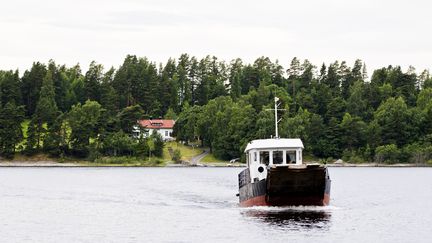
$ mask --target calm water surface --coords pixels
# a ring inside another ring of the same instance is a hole
[[[269,207],[241,208],[237,206],[237,175],[241,168],[0,168],[0,242],[288,242],[432,242],[432,168],[329,168],[332,180],[331,207],[301,207],[273,208]]]

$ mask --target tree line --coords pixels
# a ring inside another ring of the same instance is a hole
[[[398,66],[390,66],[375,70],[368,80],[364,62],[357,60],[351,68],[346,62],[335,61],[327,66],[323,64],[318,68],[307,60],[302,61],[294,57],[287,69],[277,62],[262,56],[249,65],[238,58],[227,63],[213,56],[207,56],[201,59],[183,53],[178,59],[170,59],[163,65],[129,54],[120,67],[105,69],[102,65],[92,62],[84,74],[79,65],[71,67],[56,64],[53,60],[46,64],[36,62],[20,75],[18,71],[0,71],[0,156],[11,157],[17,152],[28,154],[43,152],[56,156],[96,157],[100,155],[114,156],[125,155],[145,157],[152,153],[161,155],[161,138],[155,135],[150,138],[133,138],[133,127],[138,119],[163,117],[176,119],[175,132],[177,139],[186,143],[198,140],[204,146],[208,146],[217,157],[224,159],[240,157],[247,142],[256,138],[267,138],[274,134],[274,118],[268,110],[273,104],[274,95],[278,97],[286,111],[281,112],[280,135],[284,137],[300,137],[305,141],[306,153],[322,158],[342,158],[352,161],[401,161],[422,163],[431,159],[432,147],[432,78],[426,70],[418,74],[411,68],[405,72]]]
[[[400,162],[425,163],[432,160],[432,79],[427,69],[418,75],[412,66],[405,72],[398,66],[390,66],[375,70],[369,80],[365,64],[357,59],[352,67],[348,67],[345,61],[332,63],[327,67],[324,63],[319,69],[307,60],[301,61],[294,57],[286,71],[276,62],[272,62],[267,58],[259,58],[251,65],[243,65],[239,59],[231,62],[227,81],[229,94],[209,101],[206,105],[185,106],[176,123],[177,138],[186,141],[200,139],[203,145],[209,146],[213,153],[220,158],[228,159],[243,156],[242,152],[249,141],[258,138],[270,138],[274,133],[274,117],[272,111],[274,96],[279,97],[284,111],[278,115],[283,118],[279,124],[280,137],[298,137],[304,141],[307,154],[323,159],[342,158],[346,161],[356,162],[371,161],[392,163]]]

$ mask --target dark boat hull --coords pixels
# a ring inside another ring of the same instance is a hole
[[[270,168],[266,179],[250,183],[249,169],[242,171],[239,175],[239,195],[240,205],[245,207],[252,206],[274,206],[307,205],[324,206],[329,204],[330,198],[330,189],[331,181],[328,174],[327,168],[322,166],[306,166],[301,168],[285,167],[280,167]]]

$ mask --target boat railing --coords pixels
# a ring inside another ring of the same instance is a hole
[[[249,168],[247,168],[243,170],[238,176],[239,184],[239,188],[240,188],[249,183],[250,181],[250,175]]]

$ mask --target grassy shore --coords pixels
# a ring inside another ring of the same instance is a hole
[[[198,155],[202,153],[203,149],[195,147],[184,145],[184,144],[172,141],[173,142],[167,142],[165,145],[163,153],[163,159],[167,161],[171,161],[171,156],[169,153],[169,148],[171,148],[174,150],[179,150],[181,154],[181,160],[186,161],[190,161],[193,157]]]
[[[169,152],[169,148],[175,150],[179,150],[182,156],[181,159],[184,161],[190,161],[192,157],[196,156],[202,153],[202,149],[189,146],[175,142],[167,142],[164,148],[162,157],[158,157],[152,156],[148,158],[143,158],[131,156],[121,156],[113,157],[105,156],[97,158],[95,161],[90,161],[85,159],[69,157],[57,158],[53,158],[41,153],[30,156],[23,155],[19,153],[15,155],[14,159],[10,160],[0,159],[0,166],[67,166],[107,166],[118,167],[122,166],[129,167],[163,167],[174,163]]]
[[[210,153],[206,155],[201,161],[203,163],[229,163],[229,161],[221,160],[215,157],[213,154]]]

